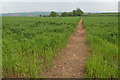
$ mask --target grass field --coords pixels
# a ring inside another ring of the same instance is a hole
[[[87,38],[88,44],[90,49],[89,49],[91,54],[89,56],[87,62],[85,66],[85,73],[87,74],[86,77],[95,78],[117,78],[118,76],[118,18],[116,17],[83,17],[83,20],[84,26],[87,31]]]
[[[75,28],[77,24],[80,19],[79,17],[74,17],[60,18],[54,17],[56,18],[48,17],[7,17],[3,17],[2,24],[3,33],[2,37],[3,47],[3,53],[2,57],[3,63],[3,77],[30,77],[35,78],[40,77],[40,72],[47,70],[52,64],[52,59],[54,55],[55,57],[55,53],[56,53],[60,52],[58,51],[65,47],[66,43],[66,42],[68,39],[68,38]]]

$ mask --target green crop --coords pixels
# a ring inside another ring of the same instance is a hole
[[[74,30],[77,24],[80,19],[79,17],[3,17],[2,24],[2,55],[3,77],[25,77],[36,78],[41,77],[40,73],[49,69],[52,65],[52,60],[53,58],[58,56],[58,52],[66,46],[66,43],[70,35]],[[87,32],[87,41],[89,48],[90,53],[86,63],[85,65],[85,69],[86,77],[93,78],[117,78],[118,76],[118,21],[117,17],[107,17],[103,16],[99,17],[90,17],[86,16],[88,17],[83,17],[83,24]]]
[[[80,18],[78,17],[69,17],[65,18],[59,17],[52,18],[54,17],[3,17],[2,24],[2,33],[3,33],[2,37],[2,41],[3,47],[2,45],[3,51],[2,57],[3,63],[3,77],[28,77],[35,78],[40,77],[40,73],[49,69],[52,64],[52,60],[55,55],[63,48],[66,46],[66,43],[70,35],[74,30]]]
[[[85,77],[96,78],[117,78],[118,76],[118,18],[116,17],[108,17],[102,16],[104,17],[83,17],[83,20],[84,26],[87,31],[87,41],[90,49],[89,50],[91,54],[89,56],[87,62],[85,66],[85,73],[88,75]]]

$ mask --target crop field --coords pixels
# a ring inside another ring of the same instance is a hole
[[[71,33],[73,33],[77,25],[80,20],[80,17],[3,17],[2,22],[2,63],[3,77],[27,77],[34,78],[45,77],[40,74],[52,68],[53,66],[53,62],[54,58],[58,58],[59,56],[59,52],[66,47],[67,42]],[[84,28],[85,28],[87,35],[86,34],[87,41],[87,45],[85,44],[89,48],[89,52],[86,63],[85,64],[85,77],[88,78],[117,78],[118,76],[118,17],[116,16],[93,16],[95,17],[89,16],[82,16],[82,23]],[[82,56],[82,53],[79,55]],[[75,43],[77,42],[72,42]],[[78,52],[80,51],[79,49]],[[74,59],[73,62],[74,64]],[[80,65],[82,64],[77,64]]]
[[[70,35],[74,30],[77,24],[80,19],[79,17],[67,17],[63,18],[55,17],[3,17],[2,22],[2,52],[3,50],[2,55],[3,77],[30,77],[35,78],[40,77],[40,73],[49,69],[52,64],[52,57],[57,56],[56,52],[57,53],[63,48],[66,46],[66,43]]]
[[[116,16],[120,15],[119,13],[97,13],[95,14],[85,14],[83,15],[94,16]]]
[[[105,17],[83,17],[83,23],[85,28],[87,32],[87,40],[90,50],[89,48],[90,53],[86,64],[85,67],[85,69],[86,77],[95,78],[117,78],[118,76],[118,18],[116,17],[107,17],[103,16]]]

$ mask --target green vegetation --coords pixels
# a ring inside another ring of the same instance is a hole
[[[2,57],[3,63],[3,77],[30,77],[35,78],[39,77],[41,72],[46,70],[49,69],[52,64],[52,59],[59,51],[60,50],[65,47],[66,43],[66,42],[68,39],[68,38],[73,31],[80,18],[78,17],[69,17],[65,18],[61,17],[62,18],[57,17],[53,18],[54,17],[3,17],[3,21],[2,19],[3,25],[2,23],[3,31],[2,40],[3,44],[2,49],[3,47],[3,53]]]
[[[118,16],[120,14],[116,12],[117,13],[85,13],[84,16]]]
[[[55,17],[59,16],[60,18],[60,16],[64,17],[77,16],[81,16],[85,13],[79,8],[76,8],[78,9],[71,11],[73,12],[64,12],[60,14],[62,15],[58,15],[56,12],[52,11],[50,14],[51,17]]]
[[[0,17],[0,78],[2,78],[2,17]]]
[[[53,10],[50,14],[51,17],[57,17],[59,15],[55,12]]]
[[[76,9],[77,15],[78,16],[80,16],[84,14],[84,12],[79,8]]]
[[[88,58],[87,62],[85,66],[85,71],[87,75],[86,77],[95,78],[117,78],[118,76],[118,18],[116,17],[109,17],[105,16],[103,17],[83,17],[83,20],[84,26],[87,31],[87,39],[90,50],[90,54],[91,53]]]
[[[3,17],[2,24],[3,29],[2,38],[2,45],[3,43],[2,49],[3,53],[2,57],[3,65],[2,63],[3,69],[3,77],[11,77],[15,76],[22,77],[29,77],[36,78],[40,77],[40,73],[49,69],[51,65],[52,67],[52,61],[53,57],[57,57],[58,55],[57,53],[63,48],[66,46],[66,41],[67,43],[68,38],[75,28],[80,18],[78,17]],[[99,16],[93,17],[88,17],[90,16],[84,17],[83,15],[83,23],[85,28],[87,32],[87,40],[89,48],[90,53],[88,57],[88,59],[85,65],[85,69],[86,77],[93,78],[117,78],[118,76],[118,18],[114,16],[109,17],[105,16],[97,17]]]
[[[95,15],[118,15],[120,13],[115,12],[117,13],[99,13]]]
[[[63,17],[69,16],[73,16],[73,13],[71,12],[64,12],[60,15]]]

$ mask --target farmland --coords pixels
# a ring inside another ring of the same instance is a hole
[[[7,17],[3,17],[2,24],[3,33],[2,37],[3,47],[2,45],[3,51],[2,55],[3,67],[3,77],[29,77],[36,78],[41,76],[39,74],[43,71],[47,71],[45,70],[49,69],[52,64],[52,60],[53,56],[57,56],[57,54],[60,50],[66,46],[66,43],[70,35],[74,30],[76,26],[76,25],[80,19],[79,17],[72,17],[62,18],[44,17]]]
[[[3,17],[2,24],[2,53],[3,77],[29,77],[33,78],[44,77],[39,74],[46,71],[53,67],[53,59],[59,57],[59,53],[62,49],[66,47],[66,44],[69,38],[69,37],[76,27],[78,22],[80,21],[80,17]],[[87,16],[83,16],[82,18],[83,22],[83,27],[84,27],[86,31],[87,45],[89,49],[89,54],[87,58],[87,60],[85,64],[85,77],[94,78],[117,78],[118,76],[118,20],[117,16],[96,16],[92,17]],[[72,42],[75,43],[77,42]]]
[[[120,14],[118,13],[86,13],[88,14],[84,14],[84,16],[94,16],[92,17],[97,16],[118,16]]]
[[[83,22],[84,26],[87,31],[87,41],[90,49],[89,50],[91,54],[90,53],[87,61],[87,62],[85,66],[85,69],[86,77],[95,78],[109,78],[107,77],[117,78],[118,76],[118,18],[116,17],[112,17],[112,16],[110,17],[83,17]]]

